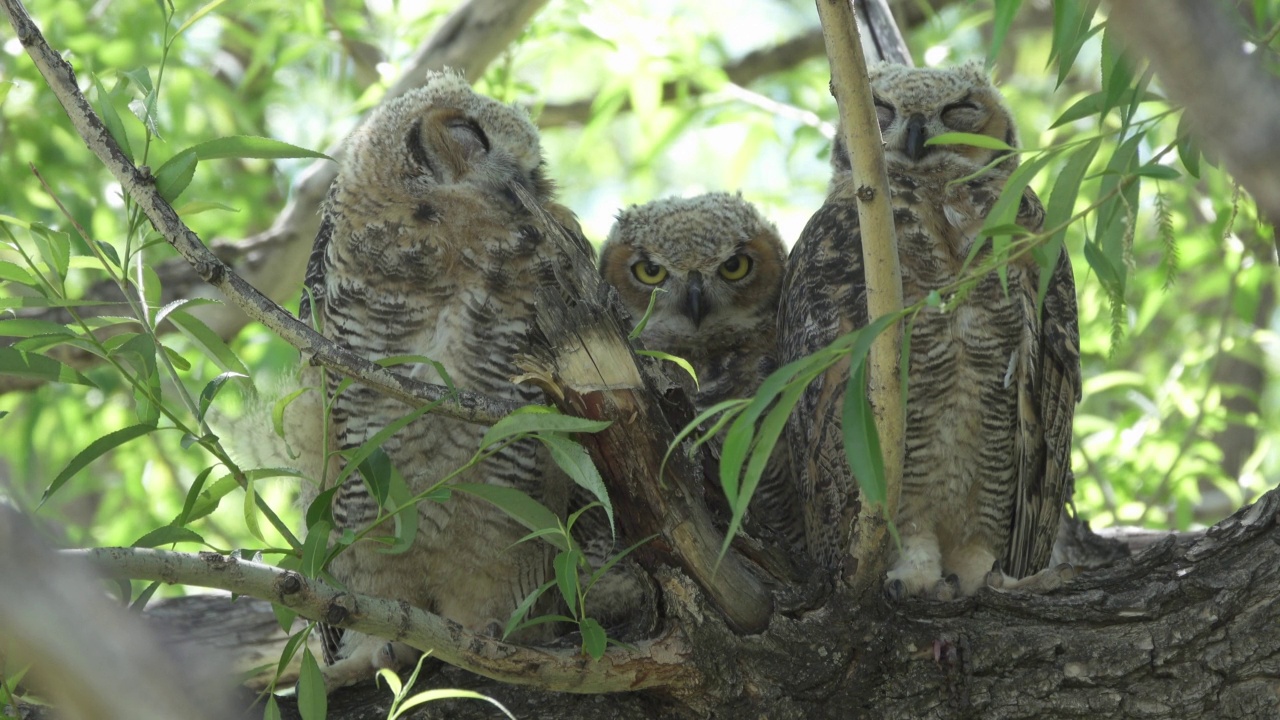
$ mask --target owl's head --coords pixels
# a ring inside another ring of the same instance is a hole
[[[772,321],[778,302],[786,254],[776,228],[739,194],[712,193],[692,198],[669,198],[631,207],[620,212],[601,253],[600,268],[604,280],[614,286],[637,322],[644,315],[654,292],[658,293],[642,338],[650,349],[674,349],[734,337],[758,327],[763,319]]]
[[[904,170],[914,173],[935,173],[954,178],[966,176],[1001,158],[997,169],[1010,173],[1018,163],[1017,154],[967,145],[926,145],[928,139],[947,133],[959,132],[991,136],[1017,149],[1018,139],[1013,116],[979,60],[951,68],[917,68],[882,62],[868,68],[887,164],[890,170]],[[840,132],[833,150],[831,163],[836,176],[851,172],[849,156]]]
[[[524,110],[475,93],[464,77],[452,71],[430,72],[422,86],[383,104],[353,133],[343,151],[345,159],[342,171],[344,186],[353,184],[384,194],[383,202],[414,201],[441,187],[464,186],[513,203],[546,201],[552,193],[552,185],[545,175],[537,130]]]

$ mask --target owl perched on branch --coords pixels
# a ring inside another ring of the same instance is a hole
[[[646,316],[652,298],[653,306],[640,337],[644,347],[688,360],[697,380],[673,364],[666,364],[668,377],[687,391],[699,412],[727,399],[751,397],[777,365],[776,328],[777,306],[787,254],[775,226],[739,194],[711,193],[695,197],[657,200],[621,211],[601,252],[600,267],[603,279],[615,288],[636,323]],[[778,443],[750,504],[751,520],[770,529],[795,548],[803,545],[803,525],[797,498],[789,480],[786,446]]]
[[[977,235],[1019,159],[1015,153],[960,144],[928,145],[929,139],[951,131],[985,135],[1017,148],[1017,135],[1012,115],[979,63],[951,69],[920,69],[884,64],[870,69],[871,82],[884,145],[902,276],[904,304],[910,306],[939,290],[942,307],[926,306],[915,317],[910,339],[903,486],[896,521],[902,544],[892,559],[886,589],[890,596],[971,594],[986,583],[1048,589],[1062,580],[1054,571],[1045,571],[1069,487],[1072,419],[1081,388],[1076,300],[1070,263],[1065,252],[1055,260],[1042,304],[1038,296],[1042,271],[1029,252],[1015,253],[1007,263],[1007,293],[997,272],[989,270],[957,295],[955,283],[991,259],[991,244]],[[838,139],[831,157],[834,173],[826,203],[811,219],[791,253],[778,317],[782,363],[801,358],[869,322],[855,193],[847,149]],[[807,389],[786,428],[805,505],[808,544],[819,560],[835,568],[849,551],[848,525],[856,510],[857,487],[844,457],[841,418],[848,366],[836,365]],[[1016,223],[1030,232],[1040,232],[1045,210],[1029,189],[1018,204]],[[978,241],[985,243],[970,263],[965,261]]]
[[[576,259],[590,263],[592,254],[570,212],[552,201],[552,184],[545,174],[537,132],[523,111],[475,94],[459,74],[434,73],[422,88],[382,105],[348,140],[309,263],[301,314],[326,336],[371,359],[405,356],[427,357],[439,366],[411,359],[397,369],[425,382],[446,383],[521,404],[546,403],[543,391],[511,381],[519,372],[512,358],[526,349],[537,287],[554,284],[554,265]],[[418,504],[418,527],[411,547],[399,554],[387,554],[384,544],[362,539],[333,559],[329,572],[352,590],[406,601],[479,631],[499,634],[516,605],[551,577],[552,546],[540,540],[517,543],[529,530],[494,506],[457,491],[445,503],[428,499]],[[488,428],[428,413],[394,434],[382,447],[413,493],[420,493],[469,462]],[[517,488],[564,518],[571,484],[536,441],[524,440],[505,447],[457,477],[457,481]],[[342,378],[330,372],[324,388],[331,405],[331,450],[355,449],[411,408],[357,383],[338,392]],[[328,634],[326,675],[331,687],[368,677],[376,667],[397,666],[413,655],[408,648],[354,632]],[[346,530],[360,532],[377,517],[378,503],[357,471],[332,496],[335,541]],[[327,474],[331,482],[342,465],[336,457]],[[390,535],[392,522],[385,522],[372,535]]]

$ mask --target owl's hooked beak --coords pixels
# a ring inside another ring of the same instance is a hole
[[[929,149],[926,143],[928,136],[925,126],[925,117],[919,113],[910,117],[907,124],[906,133],[905,151],[910,160],[917,161],[922,159]]]
[[[693,270],[689,275],[687,293],[681,307],[682,312],[693,321],[695,327],[700,326],[701,321],[705,318],[708,308],[703,299],[704,283],[701,273]]]

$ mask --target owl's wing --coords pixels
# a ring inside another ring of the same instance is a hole
[[[321,223],[308,260],[298,315],[303,322],[311,323],[316,315],[323,315],[324,293],[324,261],[335,227],[328,205],[334,200],[332,190],[322,210]]]
[[[1064,248],[1051,275],[1040,315],[1039,332],[1039,355],[1029,367],[1028,397],[1019,403],[1021,443],[1023,449],[1012,518],[1012,531],[1004,562],[1004,571],[1014,577],[1024,577],[1044,569],[1049,563],[1062,512],[1072,490],[1071,449],[1074,409],[1081,396],[1081,381],[1077,303],[1071,262]]]
[[[807,224],[788,259],[778,318],[780,363],[785,364],[804,357],[830,344],[837,337],[867,325],[866,291],[856,204],[852,197],[843,197],[837,190]],[[803,504],[807,545],[815,558],[831,568],[848,549],[840,547],[842,531],[856,512],[857,486],[845,458],[841,425],[844,394],[850,365],[843,360],[815,379],[800,397],[785,429],[796,483]]]

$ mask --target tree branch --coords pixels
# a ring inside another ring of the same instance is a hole
[[[875,319],[900,312],[903,304],[899,262],[882,142],[852,0],[816,0],[831,68],[833,93],[839,107],[843,137],[849,152],[856,193],[867,289],[868,318]],[[886,478],[886,514],[892,519],[899,502],[904,446],[904,411],[898,371],[901,354],[901,322],[892,325],[875,340],[869,355],[868,391],[880,439]],[[850,538],[859,578],[869,581],[882,575],[888,533],[886,524],[876,518],[880,511],[863,502],[856,527],[857,537]]]
[[[1247,55],[1246,39],[1228,14],[1226,3],[1197,0],[1129,0],[1110,3],[1108,21],[1139,51],[1147,57],[1171,99],[1185,106],[1185,113],[1196,138],[1212,153],[1220,156],[1228,172],[1250,192],[1270,225],[1280,224],[1280,174],[1274,170],[1280,165],[1280,149],[1274,141],[1280,134],[1280,81],[1263,66],[1264,48]]]
[[[613,646],[596,662],[576,651],[515,646],[465,629],[458,624],[400,601],[342,591],[288,570],[210,552],[195,554],[140,548],[97,548],[62,551],[65,556],[87,559],[110,577],[146,580],[214,588],[271,600],[310,619],[406,643],[457,667],[507,683],[538,686],[553,691],[580,693],[624,692],[659,687],[677,688],[696,683],[697,676],[685,663],[690,652],[677,630],[658,638],[634,643],[635,651]]]
[[[221,292],[249,315],[311,358],[312,363],[327,366],[415,407],[427,402],[441,402],[438,412],[468,422],[491,424],[518,407],[476,393],[427,384],[387,370],[320,335],[257,290],[208,250],[160,195],[150,174],[142,172],[127,158],[80,91],[71,66],[49,46],[18,0],[0,0],[0,4],[24,47],[63,106],[77,132],[137,203],[155,227],[195,270],[198,276]]]

